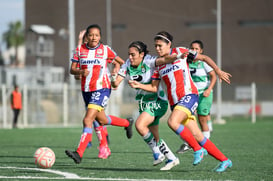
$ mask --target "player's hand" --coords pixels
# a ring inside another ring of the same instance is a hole
[[[89,75],[90,71],[87,69],[83,69],[81,74],[79,74],[85,77]]]
[[[111,82],[115,82],[117,77],[117,73],[112,73],[110,77],[111,81]]]
[[[81,73],[80,75],[74,75],[74,77],[76,80],[80,80],[82,77]]]
[[[223,79],[226,83],[230,84],[231,83],[230,78],[231,76],[232,78],[232,75],[228,73],[221,70],[220,71],[218,74],[218,76],[220,80],[221,83]]]
[[[210,89],[206,89],[203,93],[204,98],[205,97],[208,97],[210,94],[211,90]]]
[[[140,88],[141,83],[138,82],[133,80],[129,80],[128,83],[132,88]]]
[[[86,32],[86,30],[82,30],[82,32],[81,30],[78,37],[80,41],[81,40],[82,40]]]

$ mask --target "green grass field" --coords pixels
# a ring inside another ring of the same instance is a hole
[[[152,156],[151,151],[134,129],[134,135],[132,139],[128,140],[125,135],[123,128],[113,127],[109,127],[111,155],[109,159],[103,160],[97,158],[98,152],[97,148],[98,144],[96,136],[93,136],[93,146],[85,151],[84,157],[81,164],[76,165],[72,160],[65,155],[64,149],[75,149],[78,143],[82,128],[42,128],[28,129],[0,130],[0,180],[62,180],[66,177],[55,172],[75,174],[81,178],[70,178],[70,180],[155,180],[245,180],[273,180],[273,118],[268,118],[258,119],[256,124],[252,124],[251,121],[245,118],[227,118],[227,124],[223,125],[214,125],[214,129],[211,139],[223,153],[227,155],[233,162],[233,167],[226,172],[219,174],[211,171],[219,162],[210,156],[206,156],[200,165],[196,166],[192,165],[193,156],[192,151],[186,153],[177,155],[180,159],[180,164],[169,171],[159,171],[160,167],[164,165],[152,166]],[[35,169],[33,155],[36,149],[45,146],[50,147],[56,153],[56,161],[53,167],[45,170],[53,170],[53,172],[45,172],[39,169]],[[182,142],[167,126],[164,121],[160,126],[160,132],[161,136],[166,142],[171,149],[175,152]]]

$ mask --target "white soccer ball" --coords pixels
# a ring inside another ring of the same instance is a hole
[[[46,147],[40,147],[42,148],[38,148],[35,152],[34,155],[35,163],[38,167],[43,168],[51,168],[55,162],[55,154],[50,148]]]

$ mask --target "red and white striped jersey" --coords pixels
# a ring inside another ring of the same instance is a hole
[[[165,90],[168,96],[168,99],[171,106],[176,104],[180,99],[186,95],[191,94],[198,94],[198,91],[191,77],[188,64],[186,58],[182,59],[178,59],[173,62],[174,63],[158,66],[154,73],[152,77],[152,79],[158,79],[162,80],[165,84]],[[171,52],[171,54],[175,53],[177,54],[185,52],[189,50],[183,47],[179,47],[177,48],[173,48]]]
[[[107,67],[107,63],[112,63],[112,62],[117,55],[110,47],[106,45],[100,44],[97,47],[93,48],[88,47],[85,43],[77,48],[71,60],[72,62],[76,62],[80,65],[80,69],[88,69],[90,72],[88,76],[82,76],[81,83],[81,85],[82,91],[87,92],[95,91],[100,89],[107,88],[111,88],[110,80],[109,75],[109,71]]]

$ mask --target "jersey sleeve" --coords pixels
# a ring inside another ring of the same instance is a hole
[[[143,60],[145,64],[152,68],[155,68],[155,61],[156,63],[157,56],[153,56],[149,54],[147,54],[144,58],[144,60]]]
[[[107,59],[108,63],[112,63],[113,61],[117,56],[116,52],[111,48],[112,47],[107,46],[107,51],[108,55],[107,53]]]
[[[153,80],[161,80],[161,78],[158,70],[155,70],[153,73],[153,74],[151,78]]]
[[[189,51],[189,49],[185,47],[178,47],[177,46],[176,51],[182,54]]]
[[[129,65],[130,61],[128,58],[126,61],[121,67],[118,73],[118,75],[123,76],[121,77],[125,78],[127,73],[127,68]]]
[[[197,55],[197,52],[193,50],[187,49],[189,48],[181,47],[177,47],[176,49],[176,53],[181,53],[182,54],[186,52],[189,52],[188,56],[186,57],[189,62],[193,61]]]
[[[74,51],[73,55],[71,59],[72,62],[76,62],[79,63],[80,57],[79,58],[80,52],[80,50],[81,46],[78,46]]]
[[[202,62],[204,63],[204,68],[207,73],[211,72],[212,70],[213,72],[213,68],[209,66],[206,62]]]

